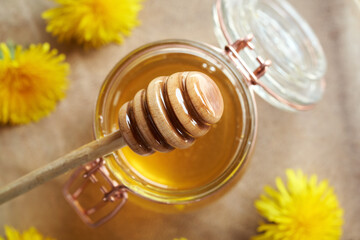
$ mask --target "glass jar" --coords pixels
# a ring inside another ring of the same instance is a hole
[[[248,162],[255,142],[257,126],[257,115],[254,92],[276,106],[289,110],[306,110],[320,99],[323,89],[322,77],[325,71],[325,58],[320,45],[311,30],[290,5],[280,0],[218,1],[214,8],[215,30],[223,49],[197,42],[185,40],[166,40],[148,44],[131,52],[116,65],[105,80],[100,90],[95,110],[94,129],[95,137],[100,138],[118,129],[117,114],[121,105],[132,99],[138,90],[145,88],[151,80],[159,76],[166,76],[176,72],[187,71],[200,71],[211,77],[218,85],[223,95],[225,107],[222,119],[203,137],[197,140],[193,146],[184,150],[177,149],[170,153],[156,153],[148,157],[138,156],[127,147],[121,149],[78,169],[72,176],[64,188],[64,194],[83,220],[91,226],[96,226],[110,219],[125,203],[127,198],[144,206],[148,206],[155,210],[167,210],[180,211],[213,199],[234,183]],[[96,184],[101,193],[100,202],[89,203],[96,198],[86,191],[91,182]],[[253,46],[262,54],[271,60],[273,65],[265,75],[270,62],[256,56]],[[253,31],[253,36],[239,39],[246,32]]]

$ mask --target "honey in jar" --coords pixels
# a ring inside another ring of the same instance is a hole
[[[125,77],[126,81],[118,88],[120,96],[118,100],[114,98],[113,110],[111,111],[109,125],[113,131],[118,130],[118,116],[119,108],[127,101],[131,100],[137,91],[146,87],[152,79],[158,76],[169,75],[176,72],[185,71],[200,71],[210,75],[217,84],[221,90],[226,106],[224,114],[220,122],[214,125],[208,134],[196,140],[194,144],[188,149],[176,149],[168,153],[162,153],[158,152],[149,156],[144,157],[134,153],[128,146],[119,151],[119,155],[133,170],[139,177],[156,185],[174,189],[188,189],[200,187],[220,176],[229,164],[231,157],[234,153],[239,142],[241,129],[236,130],[236,128],[241,128],[241,117],[236,115],[236,105],[241,103],[233,101],[234,90],[223,79],[227,78],[214,66],[190,55],[179,53],[172,53],[161,56],[159,60],[149,60],[146,69],[132,69],[128,74],[129,77]],[[123,92],[121,88],[127,90]]]
[[[205,193],[199,193],[213,185],[223,184],[234,173],[228,169],[239,168],[244,158],[239,158],[238,154],[247,131],[244,127],[244,119],[247,119],[247,125],[251,124],[250,118],[245,117],[244,112],[247,108],[244,99],[237,85],[237,81],[230,79],[231,73],[224,68],[225,64],[215,59],[206,57],[208,53],[203,53],[189,43],[164,42],[158,44],[158,48],[153,46],[149,47],[153,53],[149,54],[143,49],[138,50],[142,53],[141,62],[129,63],[120,63],[108,77],[108,84],[105,83],[99,96],[95,126],[97,136],[102,136],[118,130],[118,111],[123,104],[132,99],[136,92],[147,87],[151,80],[160,76],[168,76],[176,72],[191,71],[198,71],[206,74],[218,85],[224,100],[224,112],[220,121],[212,126],[210,131],[204,136],[196,140],[190,148],[184,149],[176,149],[168,153],[156,153],[149,156],[141,156],[136,154],[127,146],[106,158],[106,164],[116,178],[124,185],[142,195],[158,201],[177,203],[189,201],[197,199]],[[121,66],[128,70],[120,70]],[[173,45],[173,48],[169,48],[168,44]],[[132,53],[131,56],[137,55]]]

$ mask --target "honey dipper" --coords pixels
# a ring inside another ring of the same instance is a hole
[[[0,189],[0,204],[24,193],[49,180],[85,163],[103,156],[119,149],[127,145],[136,153],[142,155],[149,155],[156,151],[163,152],[168,152],[176,148],[187,148],[192,145],[195,139],[207,133],[211,125],[219,121],[222,115],[224,106],[222,95],[216,84],[204,73],[194,72],[179,72],[166,77],[158,77],[152,80],[146,89],[143,89],[136,93],[134,99],[124,104],[119,111],[119,130],[99,139],[93,141],[46,165],[31,172]]]

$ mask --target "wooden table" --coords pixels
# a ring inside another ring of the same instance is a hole
[[[91,229],[84,225],[64,199],[61,192],[62,187],[69,174],[59,177],[12,201],[0,206],[0,235],[4,234],[1,226],[8,224],[22,230],[35,226],[43,233],[58,239],[172,239],[176,237],[185,237],[189,239],[246,239],[255,234],[256,228],[261,219],[253,205],[267,183],[273,185],[276,176],[283,176],[286,168],[299,168],[308,174],[316,173],[320,179],[327,178],[335,189],[345,213],[343,240],[360,239],[360,170],[359,166],[360,148],[360,69],[359,61],[360,53],[360,10],[352,0],[312,0],[290,1],[308,21],[319,37],[327,56],[328,63],[326,95],[314,110],[297,114],[285,112],[275,108],[258,98],[259,125],[257,145],[250,165],[243,179],[225,196],[215,203],[196,211],[178,215],[169,215],[154,213],[129,204],[110,222],[96,229]],[[95,100],[101,83],[114,64],[130,51],[143,44],[162,39],[179,38],[195,40],[217,45],[217,41],[213,33],[212,13],[212,1],[146,0],[140,16],[142,23],[121,46],[113,45],[94,51],[84,51],[77,47],[57,43],[45,30],[45,23],[40,16],[41,12],[53,5],[45,0],[0,0],[0,41],[11,39],[18,43],[24,44],[48,41],[66,55],[71,67],[71,83],[66,99],[61,102],[54,113],[37,123],[13,127],[0,127],[0,185],[4,184],[92,140],[92,125]]]

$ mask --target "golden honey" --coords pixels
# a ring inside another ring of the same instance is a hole
[[[187,71],[200,71],[210,76],[217,84],[223,96],[225,108],[223,116],[219,123],[213,125],[211,130],[204,136],[196,140],[194,144],[190,148],[181,150],[177,149],[169,153],[156,153],[146,157],[138,155],[133,152],[127,147],[120,150],[118,154],[118,161],[123,161],[123,165],[131,169],[132,174],[155,186],[167,189],[180,190],[199,188],[206,185],[222,175],[233,159],[238,147],[241,137],[242,119],[239,111],[241,105],[236,95],[237,94],[232,84],[217,66],[198,57],[189,54],[179,53],[169,53],[152,57],[133,68],[123,76],[121,81],[116,88],[112,87],[114,93],[109,93],[109,101],[113,103],[106,116],[103,116],[104,120],[105,128],[113,131],[118,129],[118,118],[117,114],[120,107],[126,102],[132,99],[136,93],[141,89],[146,88],[151,80],[159,76],[167,76],[176,72]],[[116,174],[118,165],[109,163],[108,165]]]

